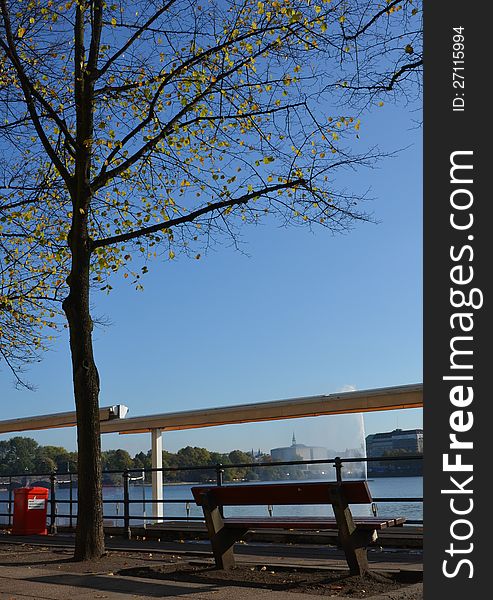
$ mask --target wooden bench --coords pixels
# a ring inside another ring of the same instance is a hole
[[[375,517],[353,517],[348,504],[370,504],[372,500],[367,481],[359,481],[262,484],[222,486],[205,486],[191,487],[196,504],[202,508],[217,569],[229,569],[235,566],[233,545],[243,537],[248,530],[263,528],[306,529],[337,529],[340,543],[345,553],[346,559],[351,573],[362,575],[368,571],[367,546],[377,538],[377,531],[389,527],[401,525],[406,521],[402,517],[391,519]],[[335,517],[272,517],[224,518],[222,514],[222,506],[285,505],[313,505],[330,504],[333,508]]]

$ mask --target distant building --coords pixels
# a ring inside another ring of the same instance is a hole
[[[367,435],[366,440],[367,456],[372,457],[383,456],[386,452],[400,450],[415,454],[423,452],[423,429],[406,430],[396,429],[394,431]]]
[[[316,446],[309,446],[297,443],[295,436],[293,432],[292,442],[291,446],[276,448],[270,450],[271,458],[273,462],[302,461],[333,459],[337,456],[351,458],[359,457],[364,455],[363,446],[359,449],[347,449],[344,451],[338,451],[324,447]],[[319,463],[310,465],[310,464],[301,466],[306,476],[311,477],[315,476],[330,479],[335,478],[335,471],[332,463]],[[366,477],[365,462],[352,462],[343,464],[345,478]]]
[[[329,458],[329,452],[327,448],[315,446],[307,446],[303,444],[297,444],[295,436],[293,432],[292,442],[291,446],[275,448],[270,450],[270,454],[273,461],[278,461],[313,460],[324,459]]]
[[[252,447],[251,453],[250,451],[251,457],[253,462],[261,460],[263,456],[263,452],[259,448],[256,452]]]
[[[401,456],[408,454],[423,454],[423,429],[406,430],[396,429],[390,432],[386,432],[369,435],[366,438],[367,457]],[[368,476],[422,475],[422,460],[399,461],[381,461],[368,463]]]

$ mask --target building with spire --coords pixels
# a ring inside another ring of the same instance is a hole
[[[315,460],[334,459],[336,456],[352,458],[363,456],[364,452],[359,449],[347,449],[343,451],[338,451],[324,447],[316,446],[308,446],[304,444],[297,443],[294,431],[293,433],[291,446],[271,449],[270,454],[273,462],[306,461]],[[335,472],[332,463],[318,463],[314,464],[299,465],[298,468],[303,469],[305,477],[313,478],[314,477],[326,479],[327,478],[331,479],[335,476]],[[353,462],[344,464],[344,477],[349,478],[366,478],[366,466],[364,462]]]
[[[317,460],[330,458],[328,449],[324,447],[313,446],[309,446],[297,443],[295,434],[293,431],[292,442],[291,446],[275,448],[270,450],[270,454],[273,461],[278,462],[301,460]],[[306,465],[307,469],[310,469],[310,465]]]

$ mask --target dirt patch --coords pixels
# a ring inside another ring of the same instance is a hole
[[[216,570],[212,567],[190,563],[175,563],[123,569],[119,571],[120,575],[158,579],[167,581],[247,587],[254,587],[276,591],[306,593],[332,597],[342,596],[357,598],[366,598],[379,594],[393,592],[422,580],[422,574],[417,572],[403,572],[390,574],[370,573],[366,577],[351,576],[344,571],[318,570],[299,570],[286,568],[261,566],[254,567],[241,566],[225,571]]]

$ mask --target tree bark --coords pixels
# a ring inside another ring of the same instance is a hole
[[[69,325],[74,390],[77,418],[78,468],[78,517],[76,535],[75,560],[85,560],[100,558],[104,552],[103,511],[102,494],[100,429],[99,416],[99,377],[93,355],[92,334],[92,320],[90,314],[90,287],[89,274],[91,249],[84,218],[75,217],[69,242],[72,250],[72,269],[68,280],[70,291],[63,304]]]
[[[91,178],[94,98],[94,73],[97,63],[102,22],[102,1],[98,0],[93,7],[89,54],[86,57],[85,38],[86,13],[90,3],[77,3],[74,27],[75,78],[74,87],[76,110],[76,144],[74,176],[69,186],[73,209],[71,228],[68,238],[72,259],[71,272],[68,279],[70,291],[63,305],[69,325],[74,390],[77,418],[78,456],[78,516],[74,559],[87,560],[100,558],[104,551],[101,452],[99,413],[99,377],[93,355],[92,332],[93,324],[90,313],[90,264],[93,244],[88,231],[88,216],[92,195],[90,182]]]

